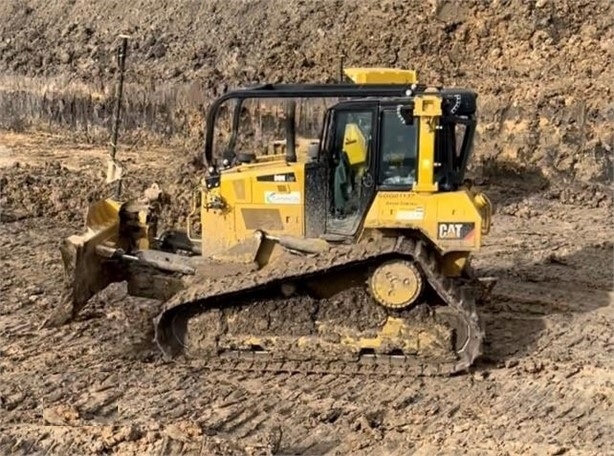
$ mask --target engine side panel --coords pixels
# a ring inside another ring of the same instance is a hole
[[[210,191],[219,195],[223,207],[207,207],[207,196],[203,194],[203,205],[201,213],[201,220],[203,232],[203,251],[205,255],[225,250],[236,244],[253,236],[254,230],[261,229],[273,235],[286,235],[303,236],[305,231],[304,209],[305,205],[305,165],[301,163],[289,164],[282,162],[275,162],[244,166],[222,173],[219,188]]]

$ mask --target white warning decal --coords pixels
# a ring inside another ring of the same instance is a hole
[[[396,219],[406,221],[414,221],[423,220],[424,216],[424,208],[420,207],[412,210],[398,210],[396,213]]]

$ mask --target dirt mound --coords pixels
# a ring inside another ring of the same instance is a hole
[[[64,167],[57,161],[40,166],[33,166],[17,163],[9,170],[3,168],[0,180],[0,205],[6,210],[10,208],[11,212],[4,213],[4,218],[11,219],[30,217],[50,217],[73,221],[79,218],[79,214],[83,215],[88,203],[92,203],[101,198],[101,191],[95,186],[88,188],[87,184],[88,180],[83,173],[76,174]]]
[[[68,222],[77,227],[83,223],[89,205],[95,201],[115,195],[115,184],[105,185],[101,168],[87,167],[77,170],[68,168],[56,160],[39,165],[16,163],[9,168],[0,168],[0,222],[7,222],[29,218],[42,218]],[[159,184],[163,192],[162,198],[161,229],[173,226],[183,226],[188,213],[197,172],[194,168],[182,163],[168,167],[164,167],[153,170],[146,168],[135,169],[123,182],[121,198],[125,200],[142,196],[142,192],[154,182]]]
[[[131,108],[142,111],[139,121],[126,126],[129,130],[148,127],[162,134],[178,134],[198,137],[201,128],[194,128],[193,113],[200,113],[211,97],[230,87],[257,81],[331,81],[338,75],[339,54],[346,53],[345,65],[380,65],[417,68],[422,81],[474,87],[480,94],[480,129],[476,146],[478,157],[505,159],[541,168],[549,179],[612,182],[612,160],[614,107],[609,62],[614,43],[613,10],[609,0],[570,2],[508,0],[486,3],[474,0],[463,2],[435,1],[419,3],[384,1],[377,5],[343,0],[315,4],[298,0],[174,2],[170,6],[138,0],[124,3],[78,0],[69,2],[30,0],[26,3],[7,0],[0,7],[0,69],[5,75],[1,125],[38,116],[41,106],[58,122],[73,129],[83,128],[80,122],[66,120],[67,116],[97,117],[99,97],[108,97],[118,31],[131,35],[128,81],[133,83]],[[22,76],[38,77],[38,91],[45,80],[61,78],[56,91],[73,93],[49,106],[51,88],[45,87],[46,96],[24,100],[23,92],[31,91]],[[89,92],[86,104],[75,103],[74,92],[86,87]],[[155,93],[155,103],[142,102],[145,93]],[[108,114],[100,122],[108,128]]]
[[[298,0],[269,0],[243,1],[210,0],[196,4],[183,0],[164,5],[138,0],[110,5],[106,2],[79,0],[70,2],[31,0],[26,3],[10,0],[2,3],[0,16],[12,19],[0,25],[3,70],[35,76],[54,76],[65,73],[89,82],[114,69],[112,47],[119,31],[132,36],[131,79],[144,84],[150,80],[159,83],[169,79],[180,81],[207,80],[210,87],[266,80],[331,80],[337,76],[340,53],[346,53],[346,64],[411,66],[419,69],[426,81],[448,83],[470,82],[480,90],[496,88],[495,95],[511,88],[518,94],[531,84],[558,86],[562,93],[580,95],[606,83],[607,53],[612,44],[612,4],[606,0],[558,3],[550,0],[527,2],[518,0],[496,1],[488,5],[476,0],[461,3],[438,0],[416,4],[388,0],[376,5],[343,0],[314,4]],[[522,81],[529,83],[522,88],[515,83]],[[530,98],[538,94],[524,94]]]

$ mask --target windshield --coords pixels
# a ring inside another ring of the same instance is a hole
[[[412,125],[406,125],[394,110],[387,110],[383,112],[381,128],[380,145],[379,183],[385,185],[412,186],[416,179],[417,147],[416,122]]]

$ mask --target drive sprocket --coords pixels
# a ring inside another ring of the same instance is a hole
[[[403,259],[393,259],[383,263],[377,267],[371,275],[368,282],[371,293],[377,302],[383,306],[392,309],[401,309],[406,308],[417,301],[424,288],[422,274],[414,262]]]

